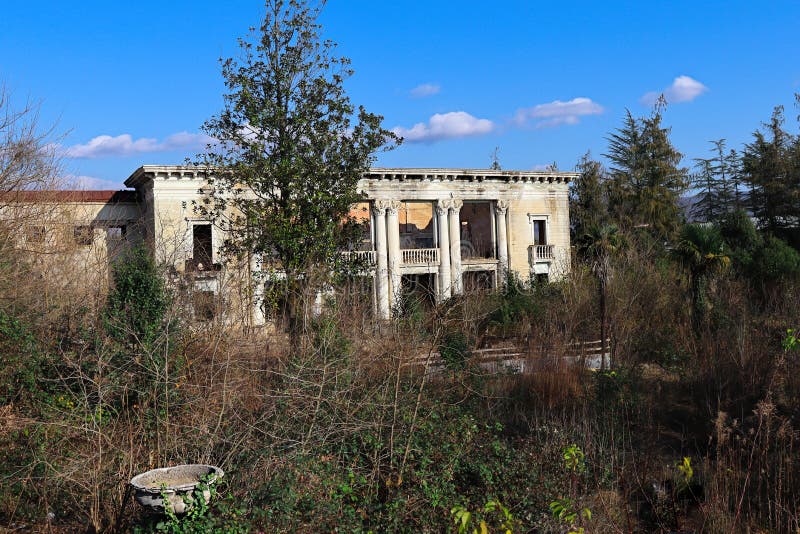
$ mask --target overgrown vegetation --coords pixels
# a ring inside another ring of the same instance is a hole
[[[686,225],[676,202],[688,176],[662,122],[664,109],[640,120],[629,115],[610,139],[611,172],[586,157],[573,194],[576,253],[570,275],[554,283],[533,283],[510,275],[495,293],[464,295],[434,306],[409,299],[391,324],[376,324],[368,299],[337,294],[303,329],[255,331],[219,321],[196,326],[182,304],[179,283],[143,249],[136,249],[114,267],[109,291],[87,288],[78,297],[56,277],[32,280],[37,267],[14,238],[14,221],[0,225],[0,495],[0,524],[10,529],[66,531],[211,532],[672,532],[796,532],[800,527],[800,422],[800,343],[798,339],[800,257],[793,237],[798,219],[798,136],[784,132],[782,114],[775,112],[767,135],[757,133],[739,161],[718,142],[713,159],[701,165],[703,184],[726,208],[699,210],[710,219],[702,225]],[[206,462],[221,466],[227,474],[213,501],[184,516],[150,517],[125,498],[126,483],[137,473],[163,465]],[[517,351],[526,373],[478,364],[473,353],[492,346]],[[584,369],[575,342],[601,338],[614,357],[595,372]],[[9,167],[0,152],[0,175],[23,179],[35,166]],[[280,221],[282,244],[295,247],[288,238],[297,210]],[[251,252],[266,252],[274,243],[266,239]],[[270,123],[254,133],[272,136]]]
[[[358,307],[330,311],[314,321],[303,353],[292,352],[282,335],[245,335],[221,326],[201,333],[185,328],[172,343],[186,363],[169,372],[143,365],[144,349],[108,331],[100,309],[96,329],[87,315],[82,342],[73,337],[70,351],[56,332],[30,341],[40,352],[59,356],[39,359],[35,395],[25,390],[3,405],[1,513],[3,524],[59,525],[71,529],[107,530],[119,521],[123,528],[169,532],[310,531],[506,531],[582,531],[685,529],[724,531],[758,527],[784,531],[796,527],[797,469],[791,453],[796,448],[797,341],[784,327],[796,323],[797,283],[785,277],[767,291],[734,269],[715,272],[704,286],[705,318],[696,325],[688,271],[669,253],[654,262],[637,249],[625,249],[614,257],[614,274],[607,287],[609,329],[614,338],[615,370],[591,373],[552,357],[569,353],[569,341],[596,335],[600,321],[595,277],[579,263],[570,279],[542,287],[512,281],[513,289],[487,296],[475,295],[425,311],[413,330],[400,320],[385,333],[365,331]],[[138,472],[160,465],[209,461],[226,469],[226,486],[200,515],[153,521],[132,504],[121,510],[125,482]],[[535,371],[522,375],[488,373],[469,358],[471,348],[506,340],[523,347]],[[446,372],[424,372],[431,349],[446,355]],[[19,332],[15,322],[2,331]]]

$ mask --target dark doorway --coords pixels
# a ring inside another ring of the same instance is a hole
[[[533,220],[533,229],[534,245],[547,245],[546,226],[546,220]]]

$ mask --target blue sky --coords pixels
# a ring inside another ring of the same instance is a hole
[[[536,169],[556,161],[560,169],[570,170],[588,149],[598,158],[606,149],[606,135],[620,124],[626,108],[636,115],[648,114],[651,96],[665,91],[670,104],[664,117],[676,146],[688,159],[707,155],[708,141],[724,136],[738,149],[778,104],[786,105],[789,128],[796,131],[793,94],[800,91],[800,1],[657,2],[403,1],[330,0],[321,17],[325,37],[338,43],[340,53],[351,58],[356,73],[346,84],[352,100],[385,117],[385,126],[403,133],[408,139],[398,150],[379,155],[378,166],[486,168],[496,146],[504,169]],[[28,99],[40,102],[40,124],[54,126],[65,153],[65,172],[90,187],[115,188],[141,164],[175,164],[196,153],[202,143],[199,126],[221,108],[223,88],[218,59],[237,54],[237,39],[259,22],[264,6],[258,0],[76,1],[5,0],[0,11],[0,80],[18,103]]]

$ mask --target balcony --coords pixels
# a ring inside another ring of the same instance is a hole
[[[401,250],[402,256],[402,265],[435,265],[439,264],[439,248],[417,248],[415,249],[405,249]]]
[[[532,266],[534,263],[551,262],[555,259],[554,250],[554,245],[530,245],[528,248],[529,258],[529,262]]]
[[[185,259],[184,268],[185,273],[193,273],[201,275],[207,275],[212,276],[216,273],[220,272],[222,268],[221,264],[217,263],[213,263],[209,260],[202,261],[191,258]]]
[[[344,260],[349,262],[366,264],[370,267],[374,267],[376,262],[375,251],[371,250],[365,251],[344,251],[341,253]]]

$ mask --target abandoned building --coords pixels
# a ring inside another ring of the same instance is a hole
[[[353,209],[353,215],[369,221],[369,234],[359,246],[341,253],[360,257],[368,267],[375,314],[388,320],[402,293],[412,288],[425,291],[436,302],[464,292],[496,288],[510,272],[525,280],[533,277],[555,279],[566,273],[570,264],[568,184],[577,174],[568,172],[447,169],[373,168],[358,183],[366,201]],[[226,284],[233,274],[247,278],[247,273],[227,273],[219,250],[226,236],[210,221],[200,218],[191,206],[201,198],[207,175],[195,166],[146,166],[136,169],[124,183],[134,191],[58,192],[58,196],[31,195],[25,203],[37,203],[42,200],[65,205],[70,221],[61,220],[60,239],[66,237],[87,251],[84,255],[99,263],[111,261],[122,245],[145,240],[150,244],[156,260],[190,283],[195,296],[195,316],[213,316],[212,311],[198,311],[226,292]],[[267,319],[256,294],[252,302],[238,304],[252,324],[263,324]],[[39,222],[25,228],[25,239],[31,244],[44,243],[52,233]]]

